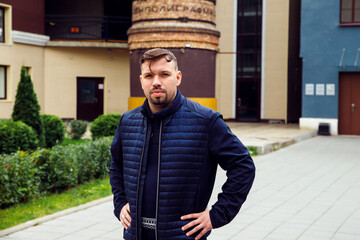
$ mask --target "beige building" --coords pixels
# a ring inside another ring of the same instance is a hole
[[[128,110],[129,84],[129,59],[128,44],[124,41],[111,42],[97,41],[52,41],[46,34],[39,34],[28,26],[19,24],[14,26],[14,15],[27,6],[24,1],[17,3],[13,5],[0,3],[0,9],[4,10],[3,26],[5,39],[0,45],[0,72],[2,80],[3,96],[0,100],[0,118],[10,118],[14,104],[17,86],[20,78],[20,68],[25,66],[31,76],[41,109],[41,113],[53,114],[65,119],[94,119],[97,115],[115,112],[123,113]],[[29,29],[29,31],[19,31],[23,29]]]
[[[132,83],[131,76],[131,55],[127,41],[122,40],[112,41],[105,38],[100,30],[92,30],[92,39],[83,39],[89,28],[75,21],[63,27],[62,19],[51,18],[56,10],[43,6],[47,15],[34,20],[42,26],[39,31],[28,25],[26,19],[19,23],[20,11],[29,7],[26,0],[0,1],[0,9],[4,10],[4,31],[5,41],[0,44],[0,84],[1,82],[1,68],[4,72],[5,84],[0,86],[5,88],[5,97],[0,99],[0,118],[10,118],[13,107],[21,66],[28,67],[35,87],[42,113],[54,114],[66,119],[92,119],[100,114],[115,112],[122,113],[140,104],[144,100],[131,93],[132,84],[136,86],[136,78]],[[295,100],[301,90],[293,73],[298,66],[290,63],[298,58],[296,46],[289,45],[289,41],[296,31],[298,13],[294,1],[290,0],[271,1],[267,0],[225,0],[216,2],[216,29],[220,34],[215,61],[215,79],[213,84],[214,96],[190,95],[193,99],[217,110],[227,119],[235,119],[239,121],[277,121],[286,122],[297,121],[301,110]],[[101,13],[97,13],[91,8],[92,19],[99,15],[104,15],[110,9],[116,9],[116,6],[104,6]],[[203,2],[207,7],[212,0],[197,0],[197,4]],[[63,29],[67,31],[66,35],[57,36]],[[293,32],[289,31],[291,24],[295,26]],[[71,1],[63,1],[65,7],[68,2],[71,6]],[[35,0],[43,4],[45,0]],[[163,4],[167,4],[168,0],[163,0]],[[41,15],[41,10],[35,10]],[[61,11],[66,11],[64,6]],[[200,92],[202,87],[197,87]],[[91,18],[87,16],[87,22]]]
[[[6,72],[6,99],[0,101],[0,118],[10,118],[14,104],[17,86],[20,78],[20,70],[22,66],[28,67],[41,108],[41,113],[53,114],[65,119],[77,119],[77,80],[80,78],[96,78],[103,79],[103,113],[120,112],[124,112],[128,109],[129,83],[129,54],[127,53],[109,51],[104,47],[59,47],[41,46],[34,45],[31,43],[18,43],[15,37],[11,43],[1,46],[0,65],[5,66]],[[65,45],[72,45],[70,42]]]
[[[272,120],[285,122],[292,121],[297,121],[300,116],[301,86],[301,80],[299,76],[295,77],[288,72],[294,71],[295,66],[290,65],[290,60],[294,58],[298,65],[298,46],[289,46],[290,37],[299,33],[299,8],[296,8],[299,1],[283,0],[276,1],[264,0],[253,1],[241,0],[232,0],[230,1],[217,1],[216,14],[217,28],[221,34],[216,66],[216,96],[218,100],[218,111],[222,113],[225,118],[230,118],[242,121],[265,121]],[[253,65],[242,62],[241,55],[245,55],[243,59],[251,61],[245,54],[252,51],[256,51],[258,55],[256,59],[257,63]],[[257,95],[256,103],[249,107],[242,100],[249,97],[240,88],[244,88],[253,95]],[[253,111],[255,115],[249,114],[241,115],[241,111]],[[256,22],[257,26],[249,26],[249,21]],[[290,25],[294,27],[289,34]],[[252,93],[250,88],[257,88]],[[290,98],[297,98],[298,103]],[[247,41],[258,41],[253,44]],[[251,86],[250,82],[257,82]],[[297,111],[296,115],[290,112]],[[251,71],[256,72],[252,75]]]

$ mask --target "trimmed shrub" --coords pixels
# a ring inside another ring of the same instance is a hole
[[[17,153],[9,155],[0,155],[0,205],[2,208],[13,204],[22,202],[30,199],[38,195],[38,188],[40,182],[36,175],[35,161],[33,156],[28,153],[21,151],[17,152]]]
[[[77,184],[77,176],[76,157],[76,153],[70,148],[60,146],[56,146],[51,149],[42,149],[36,152],[37,162],[37,167],[39,170],[37,174],[41,181],[40,188],[40,192],[57,192],[62,191]]]
[[[102,115],[97,118],[92,122],[90,126],[90,130],[92,135],[92,139],[96,139],[100,137],[113,136],[114,136],[116,130],[118,126],[121,116],[121,114],[116,113],[112,113],[110,114]]]
[[[99,178],[105,176],[109,174],[109,169],[111,165],[111,162],[112,158],[110,148],[111,150],[111,145],[113,140],[113,136],[109,137],[106,137],[100,138],[95,141],[92,142],[92,147],[97,150],[98,154],[96,154],[97,168],[95,171],[95,178]]]
[[[44,126],[45,131],[46,147],[50,148],[58,144],[62,143],[65,133],[65,126],[63,122],[58,116],[46,114],[41,114],[40,116]]]
[[[88,123],[88,122],[81,120],[72,120],[70,123],[71,132],[70,135],[72,139],[80,139],[85,133],[87,129]]]
[[[8,119],[0,118],[0,124],[10,121],[10,119]]]
[[[37,147],[38,143],[37,135],[33,129],[24,123],[20,121],[15,122],[13,121],[0,121],[0,154],[7,153],[11,153],[15,152],[19,150],[23,150],[25,151],[34,149]]]
[[[78,154],[77,159],[77,166],[79,171],[78,174],[78,182],[81,183],[89,180],[95,178],[99,178],[108,174],[111,161],[111,156],[110,147],[112,142],[112,138],[100,138],[87,144],[80,145],[74,146],[75,152]]]
[[[31,78],[26,72],[25,67],[21,67],[21,76],[20,80],[18,84],[15,102],[13,109],[12,118],[15,121],[21,121],[34,129],[37,134],[39,141],[39,147],[45,147],[45,141],[44,130],[42,122],[40,116],[40,108]]]
[[[0,207],[4,207],[27,200],[37,195],[49,192],[59,192],[88,180],[101,177],[107,175],[111,160],[111,155],[110,150],[112,139],[111,137],[97,139],[86,144],[65,146],[57,145],[50,149],[39,149],[30,154],[25,152],[20,151],[14,154],[6,155],[0,155]]]

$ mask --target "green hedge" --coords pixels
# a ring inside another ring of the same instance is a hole
[[[45,194],[49,192],[59,192],[88,180],[101,177],[107,175],[111,160],[110,146],[113,138],[100,138],[100,139],[79,145],[62,146],[58,145],[50,149],[38,149],[30,154],[22,151],[9,155],[0,155],[0,207],[4,207],[27,200],[40,194]]]
[[[56,146],[51,149],[42,149],[33,154],[37,156],[37,164],[36,166],[39,170],[36,176],[39,176],[41,183],[39,187],[40,192],[50,192],[61,191],[73,186],[77,185],[77,174],[78,170],[76,167],[76,155],[72,146],[66,147]]]
[[[121,116],[121,114],[116,113],[112,113],[110,114],[102,115],[97,118],[92,122],[90,126],[91,126],[90,130],[92,135],[92,139],[96,139],[100,137],[110,136],[114,136],[117,127],[118,127]]]
[[[108,137],[106,138],[102,138],[83,145],[77,145],[73,148],[81,158],[81,161],[77,160],[77,169],[79,169],[78,176],[78,182],[81,183],[89,180],[95,178],[99,178],[108,174],[109,169],[111,161],[111,155],[110,148],[112,140],[112,137]],[[106,159],[107,161],[102,160]]]
[[[10,121],[10,119],[0,118],[0,124],[2,124],[6,122]]]
[[[35,149],[38,145],[38,141],[36,132],[32,128],[21,121],[1,120],[0,123],[0,154],[8,153],[12,153],[21,150],[25,150],[23,151]]]
[[[37,171],[36,164],[34,156],[22,151],[9,155],[0,155],[0,207],[6,206],[28,200],[33,197],[38,195],[38,190],[40,182],[37,176]]]

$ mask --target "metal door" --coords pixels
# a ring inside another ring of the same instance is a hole
[[[339,134],[360,135],[360,73],[340,73],[339,100]]]
[[[77,119],[80,120],[93,121],[97,117],[103,113],[103,105],[104,99],[103,101],[104,79],[102,78],[92,78],[78,77],[77,80]]]

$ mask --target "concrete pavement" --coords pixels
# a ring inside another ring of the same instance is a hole
[[[257,169],[256,179],[247,201],[236,218],[229,224],[222,228],[213,230],[208,240],[217,240],[230,239],[234,240],[251,239],[360,239],[360,137],[315,137],[272,153],[254,158]],[[35,226],[2,237],[1,239],[103,239],[122,239],[122,230],[121,225],[112,214],[112,205],[111,200],[82,210],[47,221]],[[219,169],[210,205],[216,201],[217,194],[226,178],[225,172]],[[289,135],[283,134],[287,139]]]
[[[305,129],[300,129],[298,124],[276,124],[254,123],[227,122],[233,133],[238,136],[245,146],[252,146],[257,148],[257,151],[260,155],[272,152],[300,141],[316,136],[317,132],[313,130]]]
[[[251,192],[239,215],[228,225],[213,232],[210,240],[227,239],[237,240],[246,239],[263,239],[272,240],[307,239],[311,240],[322,239],[334,239],[349,240],[360,239],[360,137],[315,137],[315,138],[301,142],[273,153],[254,158],[257,168],[257,175]],[[220,190],[220,184],[225,178],[224,173],[220,171],[216,182],[218,191]]]

